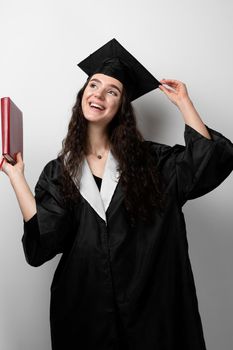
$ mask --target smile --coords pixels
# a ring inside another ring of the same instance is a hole
[[[91,102],[90,101],[89,105],[91,108],[95,108],[101,110],[103,110],[106,109],[102,106],[98,104]]]

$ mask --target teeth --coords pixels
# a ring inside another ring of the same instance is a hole
[[[91,102],[90,105],[91,107],[95,107],[101,109],[101,110],[105,109],[101,106],[97,104]]]

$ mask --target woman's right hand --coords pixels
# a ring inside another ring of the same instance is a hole
[[[0,170],[4,172],[10,179],[16,175],[24,175],[24,165],[21,154],[19,151],[16,156],[16,163],[15,165],[11,165],[3,156],[0,158]]]

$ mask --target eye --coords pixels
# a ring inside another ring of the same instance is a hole
[[[115,91],[111,90],[110,89],[109,93],[114,96],[117,96],[117,93]]]
[[[97,85],[94,83],[90,83],[89,87],[90,86],[92,88],[96,87]]]

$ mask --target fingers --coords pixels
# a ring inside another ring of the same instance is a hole
[[[15,167],[20,173],[24,173],[24,164],[21,152],[18,152],[16,155],[16,162]]]
[[[176,93],[175,87],[173,86],[166,85],[169,87],[165,87],[164,85],[161,85],[159,86],[160,90],[161,90],[166,93]]]
[[[3,164],[5,160],[5,159],[6,158],[2,157],[0,159],[0,170],[4,170],[1,168],[3,168]]]
[[[3,155],[1,159],[0,157],[0,171],[4,172],[6,175],[8,171],[8,169],[9,164]]]
[[[186,85],[182,82],[174,79],[162,79],[160,82],[160,83],[165,85],[159,85],[160,90],[162,90],[171,101],[172,102],[177,106],[179,106],[180,103],[188,98],[189,98],[187,89]]]
[[[17,163],[20,162],[22,162],[22,157],[21,152],[18,152],[16,155],[16,159]]]
[[[182,94],[188,94],[186,85],[182,82],[177,80],[171,79],[163,79],[159,82],[162,82],[160,83],[165,85],[159,85],[162,86],[161,90],[168,93],[173,93],[181,95]],[[166,87],[166,91],[165,89]]]
[[[163,79],[160,81],[161,83],[173,88],[181,87],[182,85],[185,86],[183,85],[185,84],[180,81],[172,79]]]
[[[6,169],[5,165],[6,163],[8,164],[6,165],[10,167],[14,165],[12,165],[6,160],[4,156],[0,157],[0,171],[4,171],[5,173]],[[21,153],[22,152],[18,152],[16,155],[16,164],[20,164],[21,167],[23,165],[23,161]]]
[[[175,84],[182,83],[181,81],[172,79],[163,79],[159,82],[173,83],[177,83]]]

